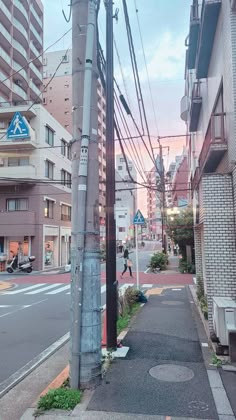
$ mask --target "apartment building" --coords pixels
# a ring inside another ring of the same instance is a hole
[[[115,174],[116,186],[116,192],[115,196],[116,198],[115,209],[116,231],[116,237],[118,244],[126,243],[132,243],[134,236],[133,222],[135,207],[135,195],[133,190],[129,190],[130,187],[123,183],[122,178],[117,170]]]
[[[177,207],[182,208],[187,206],[188,204],[189,186],[188,178],[189,180],[189,173],[187,156],[186,156],[184,152],[183,154],[178,161],[176,165],[175,170],[172,177],[171,186],[170,184],[171,192],[171,202],[173,207]]]
[[[137,172],[133,162],[129,159],[128,158],[128,163],[129,171],[134,181],[134,183],[130,180],[130,177],[127,170],[125,160],[122,154],[118,154],[117,156],[116,154],[116,170],[118,174],[125,183],[126,188],[128,188],[133,189],[134,203],[133,212],[134,216],[137,210],[137,188],[136,190],[137,184],[134,184],[137,180]]]
[[[49,266],[56,267],[66,264],[70,257],[71,227],[71,155],[70,144],[71,136],[65,128],[48,113],[41,104],[32,106],[29,110],[29,105],[23,105],[0,108],[0,252],[10,258],[21,249],[24,256],[35,255],[34,269],[40,270]]]
[[[147,175],[147,179],[149,186],[147,190],[147,206],[148,226],[148,230],[150,239],[159,240],[162,238],[162,207],[163,197],[161,193],[156,189],[161,186],[160,173],[162,173],[164,169],[163,164],[159,155],[156,158],[156,167],[152,168]],[[159,173],[158,173],[156,168],[158,167]]]
[[[68,132],[72,134],[72,50],[68,50],[66,54],[64,50],[60,50],[44,54],[43,65],[43,82],[45,87],[61,62],[61,64],[57,71],[55,76],[43,93],[43,104],[47,110]],[[106,150],[105,146],[106,136],[106,113],[105,94],[103,89],[99,80],[97,84],[98,106],[98,123],[99,171],[99,181],[100,179],[99,190],[100,218],[100,233],[101,241],[105,236],[105,191],[106,169]]]
[[[0,102],[0,107],[12,105],[28,103],[30,101],[40,102],[41,98],[42,74],[42,61],[43,41],[43,6],[41,0],[27,0],[29,1],[15,0],[11,1],[7,0],[0,0]]]
[[[236,297],[236,251],[235,246],[236,180],[236,71],[235,63],[236,43],[236,1],[217,0],[213,1],[205,0],[201,3],[194,0],[191,8],[185,76],[185,95],[181,101],[181,118],[186,121],[188,132],[188,160],[190,168],[189,180],[192,188],[191,200],[194,210],[195,252],[197,279],[198,283],[203,283],[208,302],[208,316],[210,333],[214,330],[213,313],[213,296]]]

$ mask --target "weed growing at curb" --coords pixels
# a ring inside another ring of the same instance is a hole
[[[59,388],[57,389],[49,390],[47,394],[43,396],[41,396],[39,400],[37,405],[37,409],[34,415],[38,416],[47,410],[54,409],[70,410],[74,409],[76,405],[80,403],[81,399],[81,391],[67,388]]]
[[[119,317],[117,321],[117,334],[119,335],[121,331],[122,331],[126,328],[127,328],[131,319],[136,313],[140,307],[140,303],[134,303],[129,313],[125,313],[124,315]]]
[[[217,368],[222,366],[222,360],[217,357],[215,353],[212,355],[212,356],[211,360],[213,365],[217,367]]]

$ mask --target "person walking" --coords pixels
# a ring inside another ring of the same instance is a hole
[[[130,277],[133,277],[132,272],[132,262],[129,258],[129,252],[128,248],[126,248],[123,255],[124,265],[124,269],[121,275],[121,278],[123,278],[123,274],[127,271],[127,268],[129,268]]]

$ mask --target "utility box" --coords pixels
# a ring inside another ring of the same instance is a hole
[[[213,323],[215,332],[222,346],[229,346],[229,332],[236,332],[236,302],[232,298],[224,297],[213,297]]]

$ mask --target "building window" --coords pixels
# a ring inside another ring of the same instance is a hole
[[[61,207],[61,220],[66,221],[71,221],[71,207],[63,204]]]
[[[67,142],[63,139],[61,139],[61,154],[64,156],[66,156],[66,150]]]
[[[62,56],[62,62],[65,63],[69,62],[69,56],[66,54]]]
[[[120,162],[124,163],[123,162],[125,161],[123,157],[121,159],[120,157]]]
[[[116,198],[116,201],[122,201],[122,199],[120,198]]]
[[[125,232],[125,227],[119,227],[119,232]]]
[[[69,188],[71,188],[71,174],[66,171],[62,169],[61,172],[61,184],[68,187]]]
[[[46,105],[47,103],[47,98],[44,97],[43,100],[43,104]]]
[[[63,100],[65,101],[69,101],[69,98],[67,97]]]
[[[67,157],[70,161],[72,158],[72,154],[71,145],[67,144]]]
[[[54,146],[54,135],[55,133],[50,127],[46,126],[45,129],[45,139],[46,143],[50,145],[50,146]]]
[[[118,166],[118,170],[121,170],[119,171],[123,170],[123,167],[122,166]]]
[[[26,198],[16,198],[14,199],[7,199],[7,211],[24,211],[28,210],[28,199]]]
[[[65,88],[69,88],[69,84],[65,84],[64,86]]]
[[[120,215],[117,217],[121,218],[125,218],[125,215]]]
[[[29,157],[12,157],[8,158],[8,165],[9,167],[24,166],[28,166],[29,164]]]
[[[45,218],[53,218],[53,211],[54,201],[48,200],[50,199],[46,199],[45,201],[44,214]]]
[[[47,160],[45,162],[45,177],[51,179],[53,179],[54,168],[54,164],[51,161]]]

